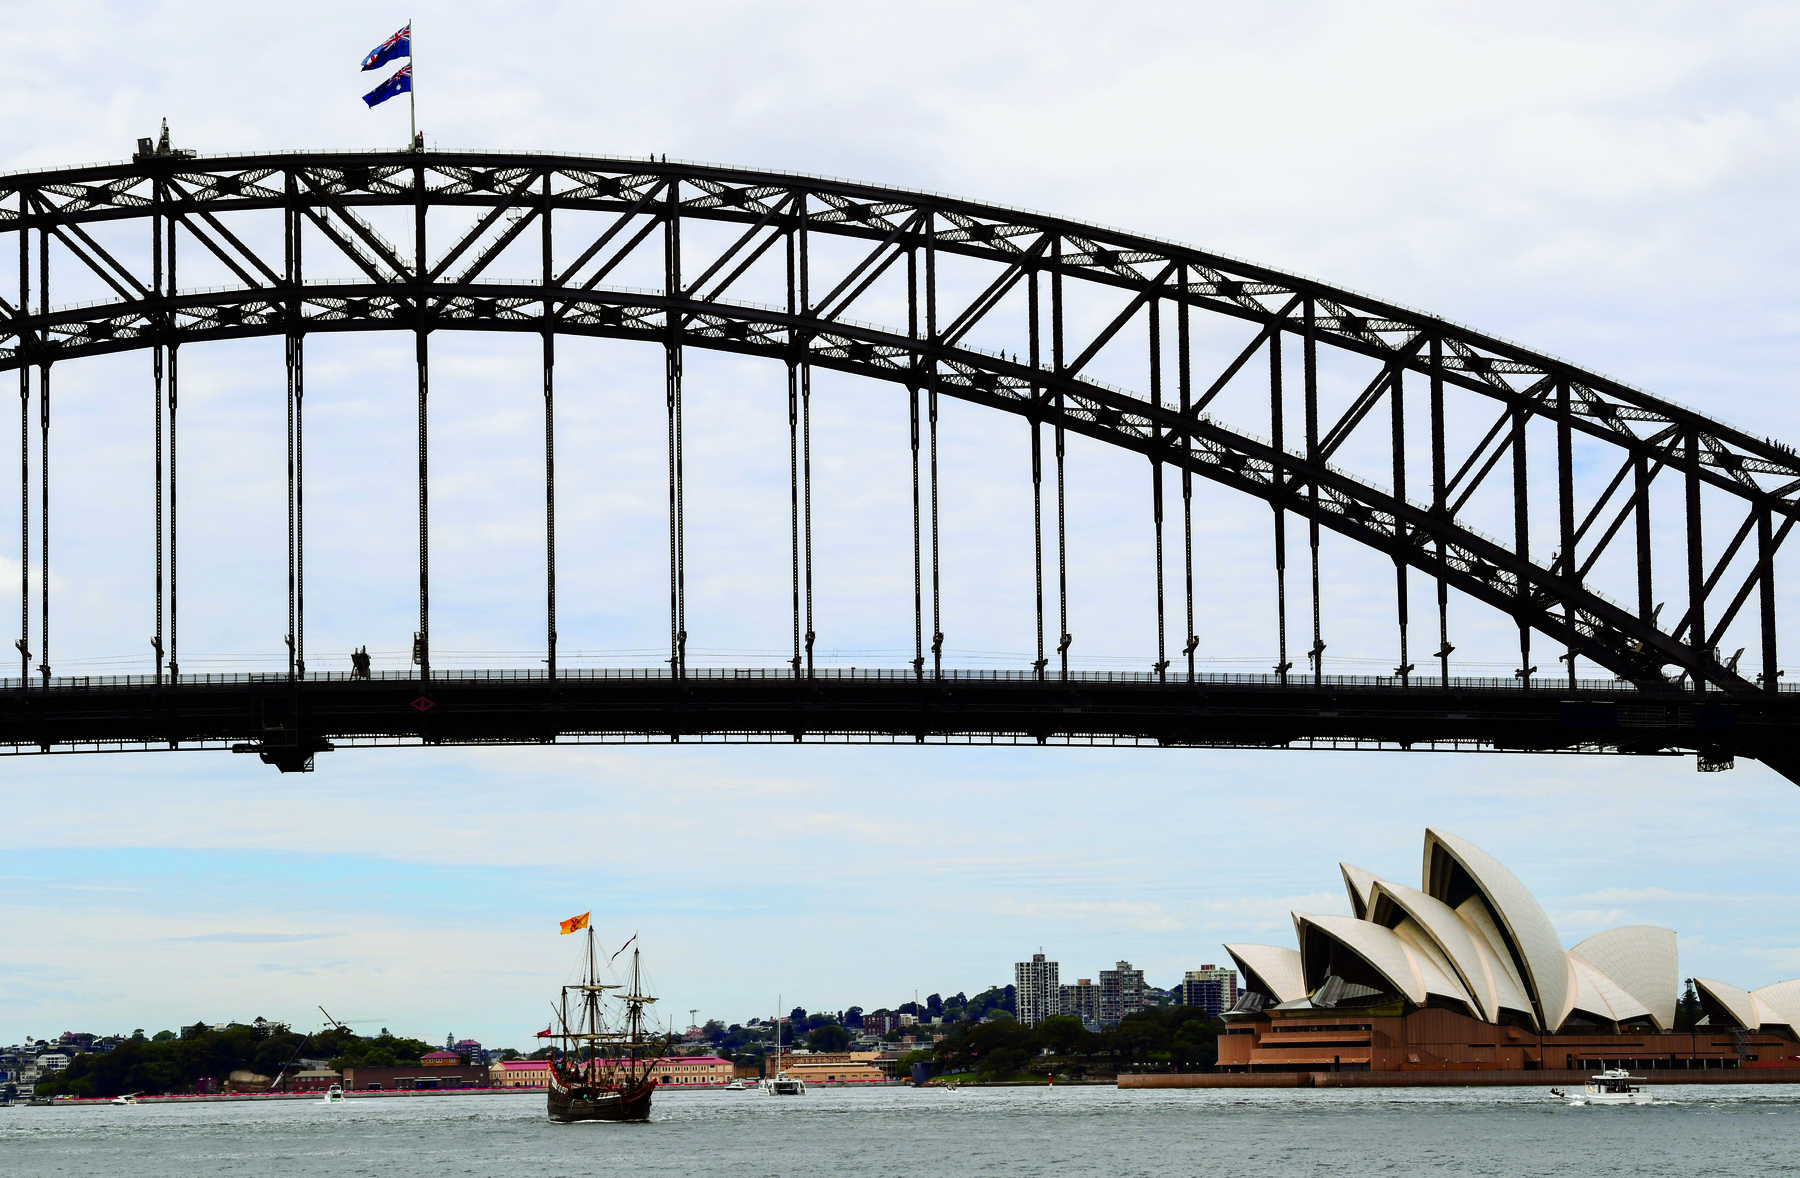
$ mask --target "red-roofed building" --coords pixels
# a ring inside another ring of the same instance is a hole
[[[463,1061],[461,1056],[451,1051],[435,1051],[422,1056],[419,1063],[423,1066],[460,1066]]]

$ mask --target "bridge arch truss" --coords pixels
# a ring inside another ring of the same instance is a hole
[[[1064,437],[1072,432],[1144,457],[1154,471],[1158,684],[1196,685],[1191,491],[1201,478],[1269,505],[1279,594],[1272,687],[1329,691],[1318,597],[1320,531],[1335,532],[1393,562],[1399,692],[1453,691],[1448,603],[1453,592],[1501,612],[1519,631],[1518,689],[1555,687],[1576,698],[1581,659],[1685,715],[1639,741],[1636,752],[1682,747],[1774,757],[1771,731],[1751,741],[1702,734],[1708,709],[1749,705],[1780,710],[1774,557],[1800,515],[1800,457],[1788,448],[1548,356],[1395,305],[1197,249],[1064,219],[919,192],[774,172],[655,160],[499,153],[298,153],[197,158],[163,143],[127,163],[0,176],[0,257],[17,256],[17,285],[0,300],[0,368],[18,372],[21,439],[20,693],[52,689],[49,478],[53,454],[52,391],[57,366],[91,355],[147,350],[156,394],[156,670],[151,687],[179,689],[176,432],[180,350],[209,340],[282,336],[288,380],[289,681],[305,685],[305,339],[321,332],[410,331],[416,340],[419,543],[418,687],[431,685],[429,514],[430,337],[439,330],[512,331],[541,337],[546,465],[545,678],[556,682],[555,355],[559,336],[634,338],[664,347],[669,480],[669,680],[686,681],[682,358],[689,347],[766,357],[789,372],[794,679],[817,680],[812,658],[809,411],[813,370],[832,369],[904,387],[912,419],[916,684],[944,681],[937,556],[937,418],[946,396],[1015,415],[1030,423],[1036,517],[1038,651],[1030,683],[1071,682],[1061,519]],[[1684,560],[1660,569],[1651,540],[1655,483],[1679,485]],[[1556,470],[1556,548],[1532,551],[1530,470]],[[1324,413],[1319,369],[1327,356],[1352,357],[1373,375],[1340,406]],[[1253,381],[1270,408],[1262,436],[1217,414],[1219,394]],[[1436,584],[1434,650],[1410,638],[1409,570]],[[1243,346],[1222,369],[1201,368],[1192,342],[1199,323],[1241,331]],[[1495,490],[1511,499],[1511,537],[1489,537],[1462,516],[1466,503]],[[1753,621],[1762,675],[1743,674],[1720,640],[1736,623]],[[874,326],[855,317],[879,291],[903,291],[906,322]],[[1594,583],[1596,563],[1631,547],[1633,579],[1610,596]],[[1602,492],[1578,495],[1576,445],[1610,463]],[[71,269],[108,292],[100,301],[59,305],[53,294]],[[1338,460],[1373,433],[1389,443],[1381,470],[1352,469]],[[7,741],[46,748],[72,740],[29,730],[41,712],[21,712]],[[1688,604],[1680,617],[1663,617],[1652,586],[1673,576]],[[985,278],[952,298],[939,275],[947,265],[980,267]],[[177,280],[192,257],[233,280],[201,290]],[[786,301],[751,302],[744,289],[773,267]],[[1098,329],[1075,330],[1069,306],[1111,300]],[[1445,418],[1475,411],[1487,427],[1461,444]],[[617,275],[655,268],[663,282],[650,291],[616,285]],[[1288,596],[1305,597],[1310,573],[1311,625],[1290,625]],[[375,217],[409,217],[411,239],[396,245]],[[1180,474],[1181,519],[1164,501],[1164,467]],[[1567,664],[1553,675],[1534,667],[1534,641]],[[1732,505],[1722,528],[1702,519],[1703,500]],[[1134,374],[1125,387],[1095,379],[1099,369]],[[1306,568],[1290,586],[1290,546]]]

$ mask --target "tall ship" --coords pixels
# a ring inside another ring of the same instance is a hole
[[[649,1116],[657,1063],[670,1051],[673,1036],[655,1033],[645,1012],[656,997],[646,994],[637,939],[626,942],[632,953],[626,982],[603,983],[594,936],[586,913],[561,924],[564,933],[586,930],[585,964],[581,982],[563,986],[553,1025],[545,1036],[553,1041],[547,1092],[548,1115],[552,1121],[646,1121]]]

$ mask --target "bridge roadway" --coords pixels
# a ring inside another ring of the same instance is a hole
[[[1451,682],[1338,677],[1282,683],[1273,676],[1169,676],[1104,672],[1041,680],[1020,672],[964,671],[920,679],[905,670],[826,670],[804,679],[782,670],[691,669],[681,678],[662,670],[566,671],[553,681],[544,672],[472,671],[419,678],[261,675],[183,676],[179,685],[140,677],[53,680],[51,687],[0,683],[0,750],[14,753],[213,748],[255,754],[284,772],[310,770],[316,753],[347,746],[662,742],[667,741],[1046,744],[1480,750],[1672,755],[1698,753],[1701,770],[1727,768],[1739,756],[1758,759],[1799,782],[1800,693],[1731,695],[1617,681],[1563,683],[1451,678]]]

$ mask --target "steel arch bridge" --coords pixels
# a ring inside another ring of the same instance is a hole
[[[513,153],[301,152],[203,158],[170,147],[166,133],[127,163],[0,175],[0,231],[16,245],[17,287],[0,299],[0,368],[17,370],[21,421],[20,673],[0,690],[0,750],[21,751],[234,747],[286,770],[310,768],[314,753],[345,744],[697,739],[812,739],[1698,753],[1703,770],[1749,755],[1795,778],[1796,697],[1779,690],[1774,556],[1800,515],[1800,455],[1568,363],[1372,298],[1185,246],[1036,213],[840,180],[680,162]],[[430,612],[429,339],[446,329],[527,333],[542,338],[545,528],[544,669],[499,673],[433,667]],[[417,367],[418,624],[413,673],[309,672],[305,652],[304,344],[310,334],[376,330],[413,332]],[[555,340],[568,335],[653,341],[666,353],[669,575],[668,660],[653,671],[572,671],[556,664]],[[255,336],[284,337],[288,394],[288,673],[197,676],[180,671],[177,549],[179,357],[188,345]],[[781,669],[689,670],[686,656],[682,360],[688,347],[768,358],[788,370],[793,657]],[[111,679],[56,677],[51,659],[52,387],[59,365],[117,351],[148,351],[156,412],[155,674]],[[909,666],[847,674],[813,666],[810,397],[815,367],[904,387],[911,418],[915,654]],[[937,407],[945,396],[1016,416],[1030,424],[1037,572],[1037,660],[1029,673],[966,672],[943,667],[938,556]],[[1069,669],[1063,439],[1071,432],[1146,458],[1152,478],[1157,656],[1149,673],[1094,675]],[[1269,505],[1277,602],[1270,675],[1225,677],[1196,670],[1191,490],[1196,476]],[[1393,563],[1397,664],[1391,676],[1326,675],[1319,598],[1320,531],[1341,535]],[[1451,596],[1493,609],[1517,629],[1520,664],[1510,680],[1452,677]],[[1409,572],[1436,586],[1433,667],[1411,663]],[[1290,520],[1310,576],[1311,625],[1288,634]],[[1251,384],[1267,409],[1262,437],[1218,412],[1221,392]],[[1486,536],[1465,518],[1472,496],[1498,493],[1511,510],[1511,536]],[[1684,541],[1657,561],[1652,510],[1660,478]],[[1242,337],[1224,367],[1200,367],[1197,325]],[[1349,361],[1364,373],[1330,413],[1320,369]],[[1742,673],[1721,642],[1753,628],[1763,674]],[[1680,618],[1663,615],[1652,588],[1661,563],[1688,603]],[[905,322],[876,327],[851,318],[877,298],[905,307]],[[1548,555],[1531,547],[1533,509],[1554,514],[1558,543]],[[1180,527],[1180,589],[1166,585],[1164,531]],[[57,303],[68,274],[107,292],[98,302]],[[205,290],[178,280],[194,258],[231,281]],[[764,306],[745,297],[754,277],[771,275],[786,301]],[[1534,503],[1531,471],[1555,470],[1555,504]],[[1181,520],[1165,520],[1165,469],[1180,476]],[[1574,476],[1576,450],[1609,473],[1590,489]],[[652,266],[659,289],[619,287],[618,275]],[[412,241],[396,245],[374,220],[410,218]],[[951,297],[945,267],[982,274]],[[1533,640],[1566,666],[1540,675]],[[1100,370],[1133,374],[1128,388],[1096,379]],[[1612,678],[1579,679],[1582,659]]]

